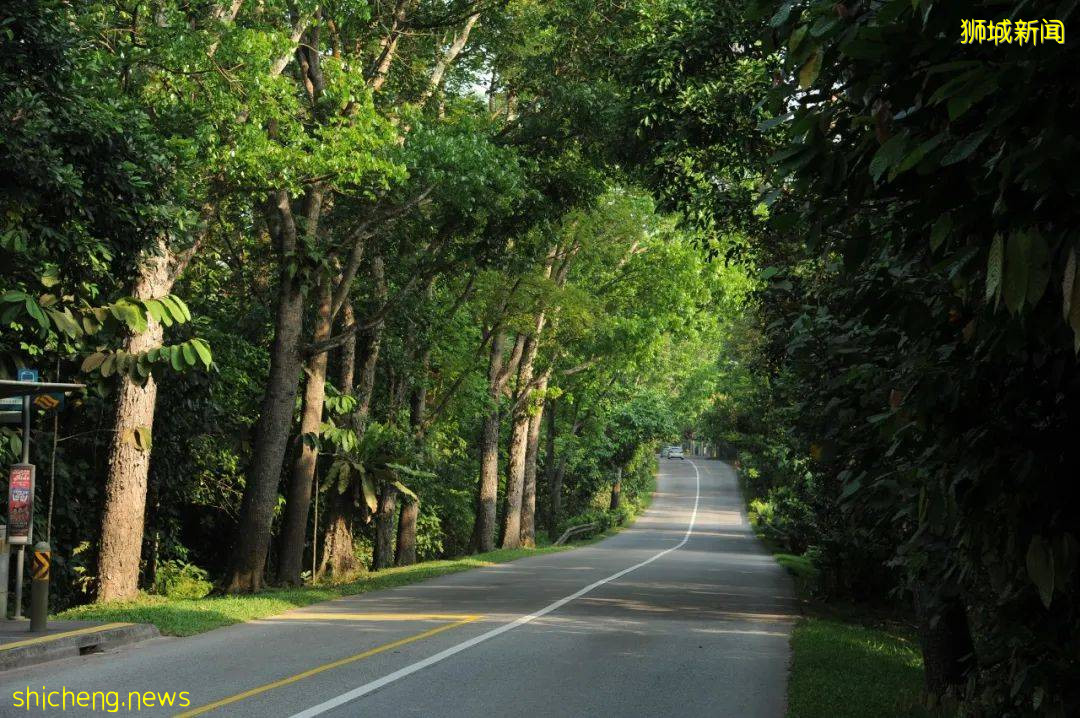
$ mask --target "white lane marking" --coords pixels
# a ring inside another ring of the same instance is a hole
[[[700,495],[700,473],[694,461],[687,461],[694,468],[696,485],[694,504],[688,527],[684,536],[678,544],[662,551],[641,562],[594,582],[575,592],[550,604],[535,612],[500,626],[384,676],[296,714],[290,718],[314,718],[403,678],[431,666],[467,649],[531,622],[556,610],[570,602],[608,583],[639,569],[684,546],[691,537],[696,520]]]

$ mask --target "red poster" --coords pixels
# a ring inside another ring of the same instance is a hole
[[[30,538],[33,509],[34,479],[34,466],[27,464],[18,464],[11,467],[9,487],[7,536],[9,541],[24,542]]]

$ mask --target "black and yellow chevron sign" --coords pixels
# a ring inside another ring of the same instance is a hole
[[[51,560],[51,552],[45,551],[34,551],[32,560],[31,571],[33,580],[48,580]]]
[[[53,396],[48,394],[42,394],[35,397],[34,404],[42,410],[49,411],[59,406],[60,400]]]

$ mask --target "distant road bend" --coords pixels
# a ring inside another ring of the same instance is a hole
[[[661,460],[658,495],[649,511],[630,529],[591,546],[446,576],[401,588],[337,600],[191,638],[156,640],[127,650],[69,660],[9,674],[0,681],[0,715],[27,714],[12,707],[11,693],[28,685],[74,690],[189,691],[191,708],[138,711],[147,715],[293,717],[538,715],[543,716],[699,716],[743,718],[779,718],[784,715],[793,598],[789,579],[756,540],[744,517],[734,474],[725,463],[699,460]],[[64,715],[81,715],[69,706]]]

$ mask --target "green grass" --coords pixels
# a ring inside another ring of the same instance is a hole
[[[162,596],[144,595],[132,601],[84,605],[61,612],[54,618],[61,619],[145,623],[155,624],[163,635],[188,636],[224,626],[274,615],[290,609],[340,597],[411,584],[435,577],[536,555],[563,551],[592,542],[588,541],[560,547],[548,546],[532,549],[502,549],[457,559],[433,561],[366,574],[346,583],[316,585],[284,589],[272,589],[255,594],[232,596],[211,596],[199,599],[170,599]]]
[[[935,715],[920,707],[922,679],[922,658],[917,642],[902,630],[876,628],[829,618],[804,617],[796,624],[792,638],[793,657],[788,694],[789,703],[788,718],[885,718]]]

